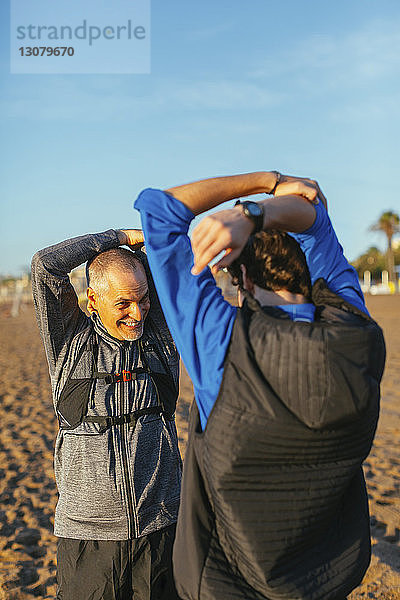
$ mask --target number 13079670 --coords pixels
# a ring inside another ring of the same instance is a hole
[[[19,50],[21,56],[36,56],[74,56],[74,47],[32,47],[28,46],[26,47],[20,47]]]

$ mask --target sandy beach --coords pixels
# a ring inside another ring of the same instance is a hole
[[[55,598],[56,540],[52,533],[54,509],[57,499],[53,470],[53,446],[57,428],[57,422],[53,411],[46,360],[34,318],[32,304],[24,305],[16,318],[11,316],[10,307],[0,306],[0,325],[2,333],[0,345],[0,600],[18,600]],[[350,599],[400,600],[400,323],[400,295],[368,297],[368,309],[384,330],[387,347],[387,360],[382,389],[381,415],[373,449],[365,465],[365,473],[369,492],[373,549],[371,565],[361,586],[351,594]],[[187,439],[187,418],[192,395],[191,383],[183,367],[177,419],[181,448],[184,453]]]

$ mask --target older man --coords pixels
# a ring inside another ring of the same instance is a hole
[[[55,446],[55,472],[59,495],[55,518],[55,534],[58,538],[58,598],[65,600],[102,599],[176,599],[171,567],[171,554],[180,495],[181,465],[174,416],[178,385],[178,355],[160,308],[145,256],[139,249],[143,242],[141,230],[110,230],[103,233],[82,236],[39,251],[32,260],[32,284],[37,318],[48,361],[55,409],[60,427]],[[68,275],[71,270],[87,261],[89,318],[80,308]],[[119,246],[128,244],[135,252]]]

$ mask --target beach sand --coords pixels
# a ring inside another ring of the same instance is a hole
[[[0,441],[0,600],[18,600],[55,598],[56,541],[52,533],[54,510],[57,498],[53,472],[53,447],[57,426],[52,405],[47,367],[31,304],[22,307],[18,317],[11,317],[9,306],[0,307]],[[361,586],[351,594],[350,599],[400,600],[400,318],[400,296],[368,297],[367,304],[372,314],[381,325],[385,333],[388,355],[383,387],[381,416],[373,449],[365,464],[365,471],[369,493],[373,542],[373,553],[371,565]],[[177,421],[181,448],[184,453],[187,439],[187,422],[192,393],[190,380],[182,367],[180,398],[177,411]]]

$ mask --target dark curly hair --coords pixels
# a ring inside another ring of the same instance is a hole
[[[243,288],[243,279],[240,264],[245,265],[248,277],[259,287],[268,290],[286,290],[295,294],[301,294],[309,300],[311,293],[311,280],[305,257],[299,245],[293,237],[284,232],[276,230],[269,230],[260,232],[250,237],[240,256],[227,268],[232,277],[232,283]]]

